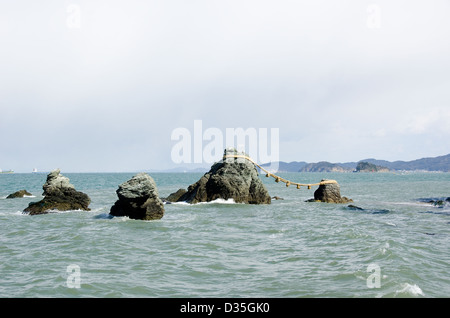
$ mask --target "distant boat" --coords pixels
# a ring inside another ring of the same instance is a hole
[[[13,170],[3,171],[0,169],[0,174],[4,174],[13,173],[15,172]]]
[[[37,173],[38,172],[37,168],[34,168],[32,172],[33,173]]]

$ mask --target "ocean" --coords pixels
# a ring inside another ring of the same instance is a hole
[[[157,298],[200,297],[267,298],[357,298],[402,297],[437,298],[450,296],[450,202],[439,205],[428,203],[427,199],[444,199],[450,196],[450,173],[279,173],[283,177],[295,182],[314,183],[324,178],[337,180],[341,188],[341,195],[351,198],[360,209],[351,208],[344,204],[304,202],[313,197],[314,189],[287,187],[261,175],[270,195],[284,198],[269,205],[247,205],[221,200],[193,205],[184,203],[166,204],[164,218],[154,221],[132,220],[126,217],[109,217],[109,209],[117,199],[116,191],[119,185],[132,177],[136,173],[63,173],[78,190],[84,192],[91,197],[90,211],[69,211],[33,216],[22,213],[29,203],[42,199],[42,188],[47,174],[0,174],[0,298],[58,297],[69,298],[149,297]],[[202,173],[148,173],[155,179],[161,198],[198,181]],[[22,189],[28,190],[33,197],[6,199],[6,195]]]

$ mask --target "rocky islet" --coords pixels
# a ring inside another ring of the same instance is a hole
[[[209,202],[218,199],[222,199],[226,200],[233,199],[235,203],[258,204],[271,204],[271,198],[265,186],[259,177],[259,173],[254,164],[242,157],[248,156],[244,152],[240,152],[235,149],[229,149],[224,150],[224,156],[222,160],[212,165],[211,169],[206,173],[195,183],[189,186],[185,193],[181,188],[178,192],[180,196],[173,195],[177,202],[182,201],[193,204],[201,202]]]
[[[332,182],[326,183],[330,180],[322,179],[323,184],[320,184],[318,189],[314,193],[314,199],[307,200],[310,202],[319,202],[334,203],[341,204],[346,203],[353,202],[353,200],[346,197],[342,197],[340,191],[340,185],[336,182]]]
[[[33,195],[26,190],[24,189],[22,190],[17,191],[13,193],[12,193],[6,197],[6,199],[21,198],[28,196],[32,196]]]
[[[164,206],[163,202],[159,197],[158,191],[155,182],[152,177],[145,173],[139,173],[129,180],[120,185],[116,192],[119,198],[111,208],[110,215],[115,216],[127,216],[132,219],[150,220],[161,219],[164,214]]]
[[[84,193],[76,190],[74,186],[70,183],[68,178],[60,174],[60,170],[57,169],[48,174],[45,184],[43,186],[44,193],[43,191],[44,198],[40,201],[30,203],[28,207],[24,209],[24,212],[28,212],[30,215],[45,214],[53,210],[61,211],[76,210],[84,210],[89,211],[89,205],[91,201],[90,197]]]

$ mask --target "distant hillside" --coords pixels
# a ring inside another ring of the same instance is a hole
[[[362,160],[374,164],[384,166],[392,170],[400,170],[413,171],[417,170],[430,171],[439,171],[450,172],[450,154],[431,158],[424,158],[411,161],[397,161],[391,162],[383,160],[370,159]]]
[[[330,163],[330,162],[323,161],[321,162],[315,163],[311,163],[306,165],[298,171],[301,172],[348,172],[352,171],[352,169],[343,167],[337,164]]]
[[[291,162],[289,163],[281,161],[278,163],[279,167],[278,172],[298,172],[300,171],[321,172],[320,169],[325,169],[322,171],[327,171],[326,169],[337,169],[341,168],[345,171],[355,171],[359,162],[365,162],[379,166],[388,168],[389,170],[420,171],[435,171],[450,172],[450,154],[431,158],[424,158],[411,161],[396,161],[392,162],[383,160],[371,159],[364,159],[357,162],[336,163],[322,162],[317,163],[297,162]],[[264,167],[269,167],[271,163],[267,163],[260,166]]]
[[[360,163],[359,161],[356,167],[355,172],[388,172],[389,170],[389,169],[383,166],[372,164],[374,163],[364,162],[366,161],[361,161]]]

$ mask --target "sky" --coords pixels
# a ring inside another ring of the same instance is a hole
[[[415,1],[302,0],[82,0],[0,1],[0,169],[19,172],[44,171],[60,168],[62,172],[121,172],[194,167],[194,144],[203,151],[212,142],[205,138],[205,131],[216,132],[215,138],[225,139],[227,129],[278,131],[278,138],[269,144],[280,161],[345,162],[372,158],[396,161],[450,154],[450,0]],[[192,161],[178,162],[173,153],[174,147],[187,147],[190,138]],[[174,132],[187,131],[190,135],[174,140]],[[216,145],[229,145],[228,139]],[[201,164],[210,166],[204,157]]]

